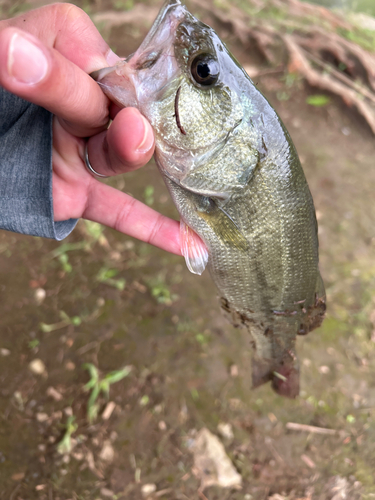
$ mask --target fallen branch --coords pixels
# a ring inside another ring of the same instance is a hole
[[[355,33],[359,29],[339,15],[319,6],[302,3],[298,0],[268,0],[268,2],[257,0],[256,5],[258,11],[264,10],[271,5],[286,12],[285,19],[271,19],[240,16],[236,7],[227,5],[224,12],[218,9],[206,13],[217,24],[221,24],[224,29],[229,29],[245,45],[252,43],[267,63],[274,67],[282,68],[290,73],[299,74],[310,86],[324,90],[338,96],[349,107],[355,107],[364,118],[375,135],[375,55],[337,32],[338,29],[343,33]],[[204,0],[191,0],[192,5],[199,5],[201,10],[206,8]],[[310,24],[305,24],[306,16],[310,16]],[[314,24],[311,25],[311,16]]]
[[[268,66],[259,69],[258,74],[268,71],[283,71],[300,75],[310,86],[324,90],[341,98],[346,106],[355,108],[366,121],[375,135],[375,53],[365,50],[375,45],[371,38],[343,16],[318,5],[304,3],[299,0],[249,0],[246,9],[248,14],[228,0],[221,0],[222,8],[217,7],[213,9],[211,0],[186,0],[189,8],[198,12],[200,18],[234,36],[245,47],[252,46],[263,59]],[[108,30],[123,24],[151,25],[156,13],[156,8],[139,3],[129,12],[105,12],[92,15],[94,22],[105,26]],[[362,42],[362,46],[352,41],[353,36]],[[272,13],[272,9],[278,11],[280,15],[276,16]]]
[[[290,422],[286,423],[286,428],[289,430],[293,430],[307,432],[316,434],[329,435],[334,435],[338,434],[338,431],[333,429],[325,428],[318,427],[309,425]]]

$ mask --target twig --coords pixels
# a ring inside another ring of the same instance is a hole
[[[348,104],[353,104],[366,120],[375,135],[375,115],[372,108],[367,105],[357,91],[349,87],[337,79],[333,78],[327,74],[321,74],[313,68],[305,55],[305,50],[300,47],[296,41],[289,35],[284,35],[284,41],[288,50],[291,59],[290,66],[294,67],[296,71],[303,75],[309,84],[313,86],[323,88],[339,96]]]
[[[21,486],[21,481],[15,488],[11,494],[9,498],[9,500],[14,500],[16,494],[20,488]]]
[[[374,103],[375,103],[375,95],[367,89],[361,85],[354,81],[353,81],[348,77],[341,73],[330,65],[320,60],[305,49],[301,47],[301,49],[312,62],[326,70],[346,85],[350,87],[365,97],[366,97]]]
[[[163,496],[165,494],[172,492],[172,488],[168,488],[161,490],[157,491],[154,495],[157,497]]]
[[[375,410],[375,408],[371,408],[372,407],[368,408],[363,408],[358,411],[362,413],[370,412],[374,412]]]
[[[99,342],[97,341],[92,341],[87,344],[83,346],[76,350],[76,353],[79,355],[85,354],[88,351],[97,347]]]
[[[301,458],[308,467],[312,469],[317,467],[314,461],[309,457],[305,454],[303,454],[302,453]]]
[[[328,435],[334,435],[338,434],[338,431],[333,429],[317,427],[304,424],[295,423],[291,422],[286,423],[286,427],[288,430],[292,430],[308,432],[317,434]]]
[[[204,495],[202,491],[198,491],[198,494],[201,499],[202,500],[208,500],[208,498]]]

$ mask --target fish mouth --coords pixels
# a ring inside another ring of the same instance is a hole
[[[167,0],[154,22],[148,34],[135,53],[118,62],[115,66],[94,71],[91,75],[98,83],[109,98],[121,107],[137,107],[142,113],[144,104],[152,95],[158,97],[161,91],[168,87],[168,83],[176,78],[179,70],[174,51],[174,40],[177,27],[189,14],[185,6],[178,0]],[[177,110],[178,108],[178,95],[177,97]]]

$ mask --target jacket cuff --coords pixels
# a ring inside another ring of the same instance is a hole
[[[62,240],[72,231],[77,223],[76,219],[54,222],[52,190],[52,121],[53,115],[45,109],[28,102],[6,91],[0,87],[0,228],[19,233]]]

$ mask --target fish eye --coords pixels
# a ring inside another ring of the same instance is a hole
[[[193,60],[191,64],[191,74],[196,83],[204,86],[208,86],[214,84],[218,80],[219,74],[219,65],[216,59],[210,54],[198,54]]]

